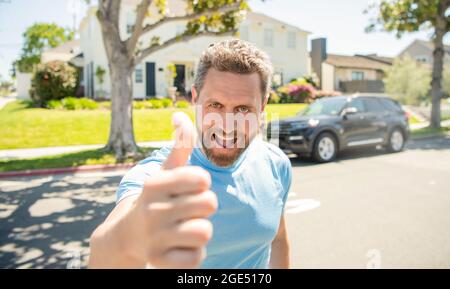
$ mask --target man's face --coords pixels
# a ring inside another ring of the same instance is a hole
[[[261,120],[261,115],[267,102],[262,100],[262,93],[260,87],[261,82],[260,77],[257,73],[247,74],[239,74],[227,72],[222,72],[212,68],[208,72],[204,82],[203,88],[198,93],[193,86],[192,91],[193,103],[196,108],[196,122],[198,133],[201,138],[202,147],[208,159],[218,166],[227,167],[233,164],[247,147],[259,131]]]

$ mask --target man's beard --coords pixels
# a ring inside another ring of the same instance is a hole
[[[248,147],[250,143],[249,135],[234,133],[234,141],[232,141],[227,145],[224,141],[222,148],[220,148],[220,138],[215,133],[207,132],[203,135],[202,142],[202,147],[205,154],[208,159],[214,164],[220,167],[228,167],[234,164]],[[215,146],[211,147],[211,141]],[[226,152],[220,152],[220,150],[226,150]],[[205,140],[210,140],[208,141],[205,144]]]

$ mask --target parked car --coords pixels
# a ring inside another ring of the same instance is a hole
[[[269,123],[267,129],[267,139],[271,142],[278,142],[279,147],[285,151],[303,155],[311,155],[317,162],[329,162],[335,159],[339,151],[359,147],[371,147],[381,145],[391,152],[397,152],[402,151],[410,133],[408,121],[408,116],[397,101],[384,96],[366,95],[349,95],[345,96],[328,97],[317,100],[306,109],[294,117],[283,119],[278,122]]]

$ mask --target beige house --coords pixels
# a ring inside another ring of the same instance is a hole
[[[134,98],[161,97],[167,96],[169,87],[173,85],[177,88],[179,94],[184,95],[189,94],[200,53],[212,43],[229,38],[229,36],[221,37],[202,37],[185,42],[181,42],[154,53],[137,65],[133,77],[133,90]],[[245,19],[239,26],[240,37],[254,43],[269,54],[274,65],[276,73],[274,80],[282,84],[294,78],[306,75],[308,71],[307,39],[309,32],[262,14],[252,12],[247,14]],[[96,8],[94,7],[89,10],[80,27],[80,45],[84,60],[84,77],[85,95],[89,97],[97,97],[100,90],[106,98],[109,98],[110,83],[107,58],[104,47],[99,23],[96,17]],[[156,30],[145,35],[141,39],[142,47],[148,46],[153,36],[160,37],[161,42],[184,32],[186,21],[179,21],[165,24]],[[129,36],[135,21],[135,8],[138,0],[123,0],[121,9],[120,24],[121,37],[125,39]],[[185,14],[185,1],[175,0],[169,0],[167,9],[170,16]],[[104,83],[100,84],[94,73],[99,66],[107,71],[104,79]],[[174,64],[176,68],[176,77],[172,84],[166,67],[170,64]],[[155,22],[156,18],[149,17],[146,23]]]
[[[434,45],[431,41],[415,40],[402,51],[397,57],[403,57],[407,55],[414,59],[418,61],[426,64],[432,66],[433,60],[433,55]],[[444,45],[444,65],[450,68],[450,45]]]
[[[384,76],[384,70],[393,64],[393,58],[379,56],[375,54],[365,55],[356,55],[352,56],[332,54],[328,54],[326,50],[326,40],[322,38],[312,40],[311,63],[312,69],[319,77],[322,90],[331,91],[340,91],[346,93],[353,93],[357,92],[366,93],[384,93],[384,85],[382,80]]]

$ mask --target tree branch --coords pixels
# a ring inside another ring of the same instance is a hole
[[[147,12],[152,1],[150,0],[143,0],[137,7],[137,13],[136,20],[132,34],[128,40],[127,41],[127,49],[130,53],[130,55],[133,55],[137,42],[138,42],[143,30],[143,25]]]
[[[196,34],[188,35],[187,34],[178,36],[171,38],[163,43],[158,45],[154,45],[147,48],[143,50],[137,55],[136,59],[136,63],[139,63],[148,56],[156,52],[172,45],[181,42],[185,42],[197,38],[204,36],[214,36],[216,37],[221,36],[234,35],[239,29],[234,29],[229,31],[225,32],[204,31]]]
[[[218,9],[216,8],[207,9],[207,10],[201,12],[188,14],[180,16],[165,17],[151,24],[146,25],[142,30],[142,34],[148,33],[149,32],[164,24],[175,21],[190,20],[201,17],[202,16],[210,16],[215,13],[223,13],[235,10],[237,10],[242,2],[242,0],[231,5],[224,6]]]

